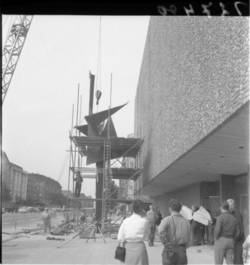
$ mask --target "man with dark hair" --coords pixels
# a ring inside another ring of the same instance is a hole
[[[245,238],[244,232],[243,219],[241,213],[236,209],[235,200],[232,199],[228,199],[227,201],[229,205],[229,212],[236,218],[239,231],[239,234],[237,238],[235,238],[234,247],[234,264],[243,264],[243,256],[242,258],[243,250],[242,245],[243,245]]]
[[[132,205],[132,209],[134,213],[139,214],[141,214],[144,208],[144,205],[142,201],[140,200],[135,200]]]
[[[169,204],[169,210],[171,215],[164,218],[161,222],[159,229],[160,236],[161,240],[164,245],[164,248],[162,254],[162,265],[183,265],[187,264],[187,260],[186,249],[190,244],[190,225],[188,221],[180,215],[180,211],[182,207],[181,203],[174,199],[172,199]]]
[[[229,205],[226,201],[221,204],[221,214],[217,219],[214,232],[215,241],[214,252],[215,264],[223,264],[224,257],[226,259],[226,263],[229,264],[234,264],[234,239],[238,237],[239,232],[236,219],[229,211]]]

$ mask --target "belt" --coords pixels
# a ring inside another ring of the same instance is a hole
[[[231,236],[220,236],[222,237],[230,239],[233,239],[235,237]]]
[[[125,240],[126,243],[143,243],[144,241],[139,239],[137,240]]]

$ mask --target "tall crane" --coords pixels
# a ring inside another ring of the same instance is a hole
[[[2,57],[2,105],[5,98],[13,76],[19,59],[29,30],[33,17],[32,15],[21,15],[17,16],[17,20],[12,25],[3,48]]]

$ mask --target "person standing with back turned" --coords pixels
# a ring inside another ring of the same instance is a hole
[[[221,215],[217,218],[215,227],[214,232],[215,241],[214,252],[215,264],[223,264],[224,257],[226,259],[226,263],[229,264],[234,264],[234,239],[238,237],[239,231],[236,218],[229,212],[229,205],[226,201],[224,202],[223,202],[220,209],[221,209]]]
[[[146,212],[145,212],[143,203],[139,200],[135,200],[133,203],[133,214],[130,216],[124,219],[119,229],[118,236],[118,240],[123,243],[126,249],[125,260],[125,264],[130,265],[147,265],[149,264],[148,260],[148,256],[144,241],[149,233],[149,225],[147,220],[145,217]]]
[[[187,260],[186,250],[188,246],[190,246],[191,233],[190,232],[190,225],[188,221],[180,215],[180,211],[182,207],[181,203],[174,199],[172,199],[169,204],[169,210],[171,215],[164,218],[161,222],[159,227],[159,231],[162,243],[164,244],[164,248],[162,254],[162,265],[186,265],[188,261]]]
[[[234,264],[242,265],[243,264],[243,260],[242,256],[243,250],[242,246],[244,242],[245,238],[244,231],[243,220],[242,216],[238,210],[236,208],[235,201],[232,199],[228,199],[227,201],[229,205],[229,210],[232,215],[236,218],[239,231],[239,234],[237,238],[235,238],[234,249]]]

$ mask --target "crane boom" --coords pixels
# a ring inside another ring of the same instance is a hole
[[[33,17],[32,15],[22,15],[17,17],[19,18],[12,26],[4,46],[2,54],[2,105],[3,103],[5,98],[13,76],[24,45]]]

